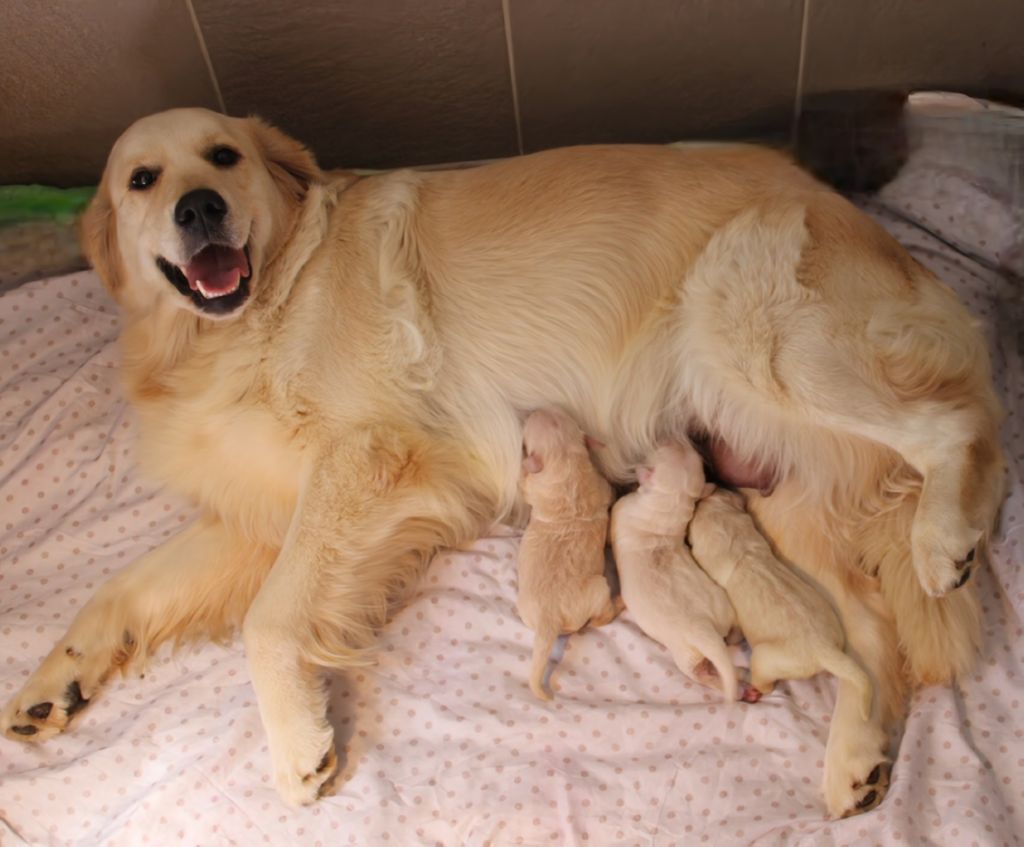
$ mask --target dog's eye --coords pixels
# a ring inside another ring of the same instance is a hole
[[[210,154],[210,161],[214,164],[220,167],[230,167],[236,164],[240,158],[240,154],[232,148],[225,146],[218,146],[213,149]]]
[[[157,173],[151,170],[144,168],[138,168],[132,173],[129,186],[131,190],[146,190],[154,184],[157,178]]]

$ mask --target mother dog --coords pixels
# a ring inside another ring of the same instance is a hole
[[[830,591],[860,661],[873,673],[879,695],[866,722],[854,692],[840,688],[826,753],[825,792],[833,816],[873,807],[888,787],[887,727],[901,714],[906,684],[946,681],[968,667],[977,642],[980,612],[969,574],[1002,495],[999,413],[981,334],[955,297],[872,222],[778,154],[750,147],[596,147],[552,151],[469,170],[370,177],[322,173],[304,147],[257,119],[233,119],[202,110],[176,110],[141,119],[118,140],[82,227],[87,253],[124,312],[123,353],[127,390],[142,422],[141,458],[150,471],[202,504],[203,519],[113,578],[95,595],[1,716],[10,737],[37,742],[62,731],[114,670],[142,662],[162,641],[217,636],[241,627],[280,793],[293,804],[313,802],[338,768],[320,668],[359,664],[390,607],[439,547],[464,542],[515,510],[523,412],[560,404],[605,445],[598,458],[607,476],[621,481],[660,438],[707,433],[738,463],[774,480],[771,496],[751,495],[752,509],[777,550]]]

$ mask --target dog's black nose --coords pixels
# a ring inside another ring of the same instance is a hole
[[[174,214],[174,219],[179,226],[187,231],[196,230],[212,230],[220,225],[227,212],[227,205],[223,198],[215,191],[203,188],[191,191],[181,197],[175,207]]]

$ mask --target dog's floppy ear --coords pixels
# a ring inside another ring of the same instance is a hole
[[[121,286],[120,259],[117,246],[116,221],[106,184],[101,182],[99,188],[80,218],[78,224],[79,239],[85,256],[115,298]]]
[[[249,128],[271,175],[284,192],[298,201],[305,195],[310,186],[323,181],[323,175],[312,153],[302,144],[258,117],[247,118]]]

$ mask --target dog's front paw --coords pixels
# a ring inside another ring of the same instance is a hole
[[[957,526],[955,520],[943,528],[917,519],[912,532],[913,564],[921,585],[925,592],[932,597],[941,597],[962,586],[968,581],[976,564],[976,550],[982,533],[965,525]]]
[[[0,715],[0,730],[8,737],[19,741],[40,742],[55,736],[66,729],[71,719],[86,707],[106,676],[89,656],[85,656],[70,646],[61,651],[51,653],[22,689],[8,704]]]
[[[320,730],[304,739],[292,739],[293,745],[284,751],[280,757],[275,756],[275,782],[279,793],[286,802],[294,806],[303,806],[311,804],[329,791],[338,772],[338,758],[335,750],[333,730],[329,727]]]

